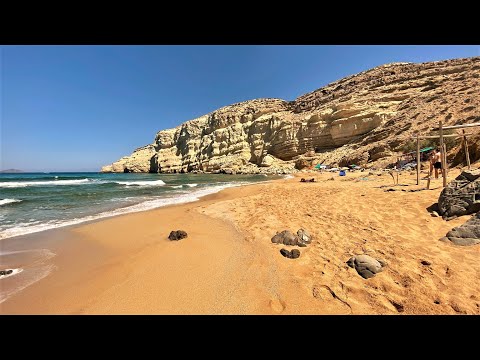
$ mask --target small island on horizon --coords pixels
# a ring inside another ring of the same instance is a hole
[[[5,170],[1,170],[0,173],[24,173],[24,171],[16,169],[7,169]]]

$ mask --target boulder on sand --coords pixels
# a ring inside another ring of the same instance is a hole
[[[295,259],[299,257],[300,257],[300,252],[298,249],[294,249],[291,251],[290,251],[286,249],[282,248],[280,251],[280,252],[283,256],[288,258]]]
[[[303,229],[299,229],[297,232],[297,235],[299,239],[299,242],[305,244],[310,244],[311,242],[312,237],[311,236],[307,231]]]
[[[439,213],[447,220],[455,218],[459,216],[475,213],[480,210],[480,170],[467,170],[462,172],[459,176],[449,183],[442,191],[439,197],[438,203]]]
[[[304,229],[299,229],[296,234],[294,234],[288,230],[285,230],[277,234],[271,238],[272,243],[282,244],[287,245],[303,247],[311,243],[312,236]]]
[[[479,212],[461,226],[454,228],[447,233],[446,236],[439,240],[446,241],[450,241],[456,245],[466,246],[470,245],[474,245],[480,243],[480,212]]]
[[[293,233],[288,230],[285,230],[281,232],[272,237],[271,241],[274,243],[282,244],[287,245],[297,245],[297,244],[299,240],[298,236],[293,234]]]
[[[187,237],[187,233],[185,231],[181,230],[176,230],[178,231],[171,231],[168,238],[171,240],[180,240]]]
[[[384,261],[376,259],[368,255],[358,255],[351,258],[346,262],[351,267],[356,269],[357,273],[366,279],[373,277],[376,274],[382,271],[386,264]]]

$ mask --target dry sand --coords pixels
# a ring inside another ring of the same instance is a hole
[[[408,186],[391,186],[399,191],[387,192],[380,186],[392,185],[392,179],[387,173],[381,176],[350,172],[346,177],[328,173],[299,173],[295,178],[225,190],[193,203],[120,216],[92,223],[30,236],[1,240],[2,252],[32,247],[49,249],[57,255],[48,260],[55,268],[49,275],[0,304],[1,314],[300,314],[480,314],[480,246],[461,247],[439,241],[451,228],[467,221],[470,215],[447,222],[438,217],[431,217],[426,208],[437,202],[441,189],[441,179],[433,182],[430,191],[404,192],[399,190],[417,189],[426,185],[416,186],[414,173],[400,176],[400,183]],[[270,239],[276,232],[286,229],[295,232],[300,228],[307,229],[314,237],[312,244],[300,249],[302,255],[297,259],[285,259],[278,251],[284,246],[271,243]],[[345,264],[351,256],[364,253],[385,260],[388,266],[373,278],[365,280]],[[188,238],[180,241],[168,241],[170,230],[182,229],[188,232]],[[317,179],[316,183],[300,183],[300,177]],[[5,286],[16,281],[14,276],[1,280]],[[459,171],[451,171],[449,178],[455,177]]]

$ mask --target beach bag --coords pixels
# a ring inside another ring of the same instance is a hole
[[[342,169],[339,173],[339,176],[346,176],[346,172],[343,170]]]

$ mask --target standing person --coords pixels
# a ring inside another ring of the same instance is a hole
[[[437,147],[433,158],[433,166],[435,170],[435,179],[438,179],[438,170],[442,168],[441,159],[441,154],[440,149],[441,148]]]
[[[431,150],[428,155],[429,167],[429,177],[431,177],[433,173],[434,165],[435,150]]]

